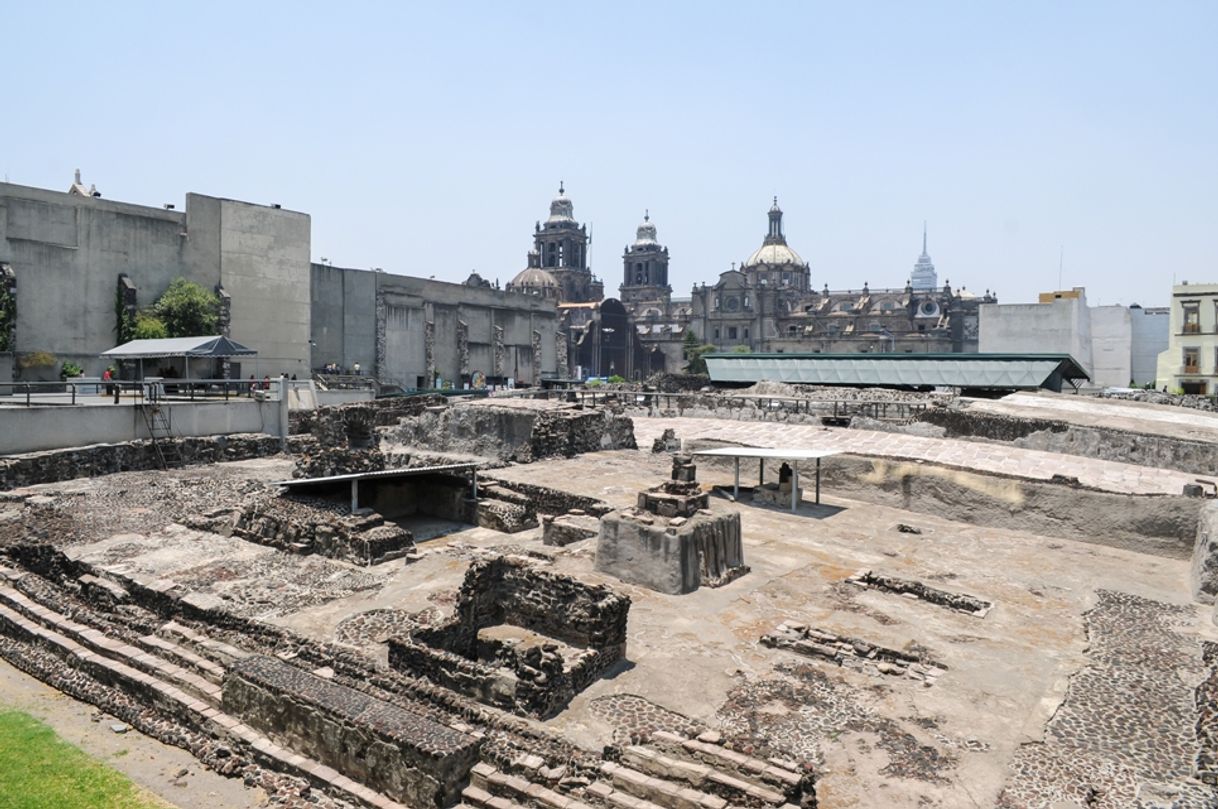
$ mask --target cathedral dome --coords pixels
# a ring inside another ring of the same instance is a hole
[[[569,222],[574,223],[574,218],[573,203],[571,199],[565,196],[565,191],[562,183],[560,183],[559,194],[552,201],[550,205],[550,215],[546,223]]]
[[[517,275],[511,283],[512,287],[518,289],[535,289],[558,288],[559,284],[551,273],[538,267],[528,267]]]
[[[775,196],[772,207],[768,210],[769,229],[761,247],[754,251],[743,264],[741,268],[746,270],[762,266],[778,267],[783,266],[805,267],[805,263],[799,255],[787,245],[782,228],[782,213]]]
[[[759,249],[752,253],[744,263],[742,268],[750,268],[763,265],[776,266],[787,265],[804,266],[804,261],[797,253],[784,243],[776,243],[772,244],[764,244]]]

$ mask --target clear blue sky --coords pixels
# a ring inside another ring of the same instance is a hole
[[[920,249],[922,219],[930,221],[930,250],[942,280],[1015,303],[1057,286],[1059,248],[1064,247],[1064,285],[1086,285],[1091,303],[1166,304],[1172,279],[1218,280],[1218,2],[702,3],[208,3],[9,3],[1,11],[6,71],[0,171],[16,183],[66,190],[76,166],[109,198],[156,205],[181,202],[188,191],[283,205],[312,214],[312,254],[340,264],[460,281],[473,269],[505,282],[523,267],[533,228],[563,179],[580,218],[593,226],[592,266],[614,292],[620,282],[620,255],[647,207],[672,255],[671,281],[678,296],[744,258],[761,242],[771,195],[780,197],[790,243],[810,263],[815,287],[902,286]]]

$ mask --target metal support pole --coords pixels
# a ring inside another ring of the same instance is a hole
[[[815,502],[819,505],[821,501],[820,491],[821,489],[821,458],[816,458],[816,495]]]
[[[74,405],[76,404],[76,397],[77,389],[75,383],[69,383],[71,390],[71,404]]]
[[[740,467],[740,459],[738,455],[735,459],[735,465],[734,497],[737,501],[739,498]]]
[[[478,491],[477,472],[476,468],[471,468],[472,492],[472,497],[476,502],[478,495]]]
[[[764,458],[759,458],[759,488],[764,485],[764,465],[765,461]]]
[[[799,491],[799,464],[797,459],[793,463],[793,472],[791,498],[791,510],[793,514],[797,511]]]
[[[351,479],[351,511],[353,515],[358,509],[358,479]]]

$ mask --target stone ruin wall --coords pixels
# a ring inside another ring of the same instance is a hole
[[[32,485],[131,471],[160,469],[160,459],[152,442],[146,439],[112,444],[99,444],[76,448],[35,452],[0,458],[0,491]],[[172,443],[181,464],[206,464],[245,460],[272,456],[285,451],[283,442],[279,438],[262,434],[232,434],[223,436],[181,437],[160,440],[162,445]],[[312,444],[310,436],[289,437],[286,452],[299,453]]]
[[[603,409],[583,409],[575,407],[532,408],[479,404],[467,406],[457,405],[440,409],[429,409],[384,431],[384,439],[390,444],[438,451],[466,453],[500,460],[527,463],[544,458],[573,456],[581,453],[611,449],[635,449],[633,423],[628,417]]]
[[[389,640],[389,665],[400,671],[423,675],[430,680],[500,708],[539,718],[555,715],[579,692],[625,656],[627,616],[631,600],[602,586],[594,586],[544,570],[523,559],[498,557],[474,562],[467,571],[456,605],[456,616],[447,623]],[[479,630],[508,623],[578,648],[574,659],[564,660],[554,643],[519,655],[503,654],[498,668],[477,661]]]
[[[1081,425],[1050,419],[1017,417],[973,411],[958,407],[933,407],[925,410],[919,418],[919,422],[940,428],[939,436],[1008,444],[1017,447],[1108,460],[1157,468],[1173,469],[1211,477],[1218,468],[1218,444],[1166,436],[1145,434],[1116,429]]]
[[[445,806],[456,800],[461,784],[478,758],[479,740],[428,718],[309,673],[272,657],[253,655],[232,665],[223,683],[223,706],[226,711],[288,746],[410,806]]]

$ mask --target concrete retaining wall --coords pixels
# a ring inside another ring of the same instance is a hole
[[[127,405],[101,405],[76,407],[0,407],[0,456],[106,443],[115,443],[150,438],[144,418],[138,407]],[[280,434],[280,402],[232,401],[208,403],[178,403],[161,405],[168,414],[172,433],[176,436],[204,436],[249,433]]]

